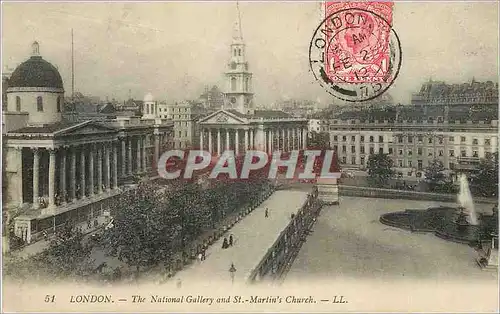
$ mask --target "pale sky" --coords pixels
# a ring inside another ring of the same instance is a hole
[[[4,3],[2,15],[2,64],[13,68],[28,58],[31,52],[31,43],[35,40],[39,41],[41,56],[59,68],[68,96],[71,91],[71,28],[74,28],[75,60],[75,90],[88,95],[121,99],[127,98],[130,88],[133,97],[140,99],[150,91],[157,100],[173,101],[196,98],[203,90],[205,85],[223,85],[223,74],[228,58],[233,26],[236,16],[236,2],[106,3]],[[394,9],[394,29],[399,35],[402,47],[403,61],[399,77],[388,92],[399,102],[408,103],[411,93],[417,91],[422,83],[430,78],[456,83],[470,81],[473,76],[478,80],[492,80],[498,83],[498,4],[494,2],[396,2]],[[309,71],[308,56],[309,43],[322,17],[319,2],[241,2],[240,6],[243,34],[247,47],[247,58],[250,63],[256,100],[259,105],[291,98],[319,100],[324,104],[331,103],[334,98],[321,88]]]

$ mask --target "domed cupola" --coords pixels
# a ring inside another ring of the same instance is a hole
[[[153,119],[157,117],[158,110],[156,101],[154,101],[154,97],[151,93],[147,93],[149,94],[146,94],[143,100],[143,105],[142,109],[143,119]]]
[[[30,58],[18,66],[13,72],[9,80],[7,92],[8,102],[8,111],[19,112],[26,112],[29,114],[28,123],[33,124],[48,124],[55,123],[60,121],[64,105],[64,91],[62,78],[57,68],[40,56],[40,50],[38,42],[35,41],[32,45],[32,54]]]

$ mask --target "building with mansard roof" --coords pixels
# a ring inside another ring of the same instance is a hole
[[[146,99],[149,106],[143,107],[143,116],[121,116],[107,112],[107,117],[96,121],[89,116],[84,119],[68,119],[63,105],[65,92],[62,79],[56,67],[41,57],[38,43],[34,41],[32,56],[13,71],[6,90],[7,104],[2,113],[3,132],[2,137],[3,153],[3,210],[14,220],[14,234],[28,244],[42,238],[43,232],[52,233],[69,221],[76,225],[94,221],[102,221],[102,215],[108,204],[124,191],[124,187],[142,178],[154,176],[156,172],[155,165],[162,150],[167,148],[173,125],[170,121],[158,117],[150,95]]]
[[[252,81],[253,77],[249,63],[246,58],[246,44],[244,43],[238,11],[238,17],[233,30],[232,41],[230,45],[230,55],[225,72],[224,103],[223,107],[199,120],[200,132],[198,148],[210,151],[214,155],[219,155],[226,150],[232,150],[237,154],[243,153],[249,149],[257,149],[270,153],[275,150],[284,151],[295,149],[301,149],[306,147],[308,127],[308,120],[303,118],[296,118],[282,110],[256,110]]]
[[[410,173],[413,178],[435,159],[441,160],[446,169],[463,172],[473,170],[482,158],[486,158],[498,151],[498,93],[495,100],[490,96],[494,93],[491,87],[498,86],[490,82],[482,83],[474,81],[470,83],[451,85],[440,82],[425,83],[420,90],[418,99],[414,98],[414,104],[405,106],[397,105],[379,109],[369,109],[353,111],[347,110],[338,113],[324,123],[326,131],[330,133],[331,146],[337,150],[340,163],[348,167],[365,167],[370,154],[381,152],[389,154],[392,158],[397,169],[405,174]],[[456,86],[460,86],[459,99],[454,96]],[[434,95],[439,95],[443,101],[437,101]],[[482,90],[485,94],[478,94],[477,90]]]

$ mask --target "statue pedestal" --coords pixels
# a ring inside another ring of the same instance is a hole
[[[325,204],[339,204],[339,190],[337,180],[336,178],[331,178],[327,179],[317,179],[316,186],[318,190],[318,199]]]

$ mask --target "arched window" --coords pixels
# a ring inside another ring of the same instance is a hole
[[[21,98],[18,96],[16,96],[16,111],[20,112],[21,110]]]
[[[236,78],[232,77],[231,80],[231,90],[234,91],[236,90]]]
[[[61,96],[58,96],[57,99],[57,112],[61,112]]]
[[[233,53],[235,57],[236,55],[237,57],[237,49],[234,49]]]
[[[37,99],[37,111],[39,112],[43,112],[43,100],[41,96],[38,96]]]
[[[242,49],[238,49],[238,56],[241,56]]]

